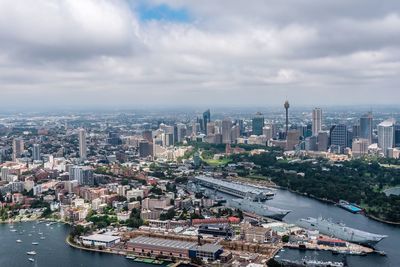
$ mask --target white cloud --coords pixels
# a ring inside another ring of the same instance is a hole
[[[135,11],[136,1],[102,0],[38,0],[33,2],[20,0],[0,0],[0,97],[28,96],[26,104],[45,99],[45,104],[96,105],[132,105],[148,103],[156,105],[194,104],[207,105],[226,103],[245,105],[266,105],[280,103],[285,97],[294,98],[298,104],[313,104],[319,101],[344,104],[369,102],[373,104],[381,94],[391,94],[394,102],[400,96],[400,92],[397,88],[400,78],[400,16],[395,11],[400,4],[393,0],[384,6],[372,1],[363,1],[362,9],[358,0],[350,3],[346,1],[323,2],[314,0],[280,1],[223,1],[151,0],[148,5],[166,4],[174,8],[184,8],[192,19],[186,23],[162,21],[141,21]],[[365,92],[362,98],[355,97],[361,92]]]

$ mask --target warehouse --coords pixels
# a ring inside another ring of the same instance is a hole
[[[120,237],[118,236],[107,235],[101,234],[92,234],[94,235],[86,236],[81,236],[82,244],[87,246],[106,247],[110,247],[120,242]]]
[[[189,249],[190,249],[196,246],[196,242],[191,242],[172,240],[157,238],[147,237],[143,236],[139,236],[130,240],[127,245],[132,249],[135,254],[139,255],[143,255],[152,257],[159,256],[172,257],[185,259],[189,259]]]

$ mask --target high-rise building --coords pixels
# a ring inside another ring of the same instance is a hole
[[[93,170],[91,167],[85,166],[72,166],[69,171],[70,180],[77,180],[79,185],[86,185],[93,186],[94,184],[94,179]]]
[[[2,167],[1,172],[1,180],[4,181],[8,181],[9,169],[8,167]]]
[[[354,138],[352,144],[352,153],[353,157],[361,157],[368,154],[369,140],[360,138]]]
[[[368,113],[363,115],[360,119],[360,128],[359,137],[365,139],[369,140],[369,143],[372,144],[373,126],[373,117],[371,112]]]
[[[360,138],[360,125],[353,125],[352,130],[353,134],[353,138]]]
[[[216,133],[215,128],[216,127],[214,122],[209,122],[207,125],[207,133],[208,135],[212,135]]]
[[[317,136],[318,134],[322,129],[322,109],[320,108],[315,108],[312,113],[312,134],[313,136]]]
[[[318,148],[317,143],[317,136],[310,136],[312,137],[307,137],[305,140],[305,149],[308,151],[317,151]]]
[[[143,158],[150,156],[153,156],[153,144],[147,141],[147,140],[143,140],[139,142],[139,156]]]
[[[231,119],[227,118],[225,118],[222,122],[222,142],[225,144],[230,144],[231,142],[231,135],[232,123]]]
[[[34,161],[37,161],[41,159],[40,156],[40,145],[38,144],[33,144],[32,151],[32,156]]]
[[[300,131],[297,129],[289,129],[287,133],[287,142],[286,149],[289,150],[294,150],[297,144],[298,145],[300,141]]]
[[[320,131],[318,134],[317,139],[318,145],[318,151],[327,151],[329,144],[329,137],[328,132],[324,131]]]
[[[240,126],[238,125],[234,125],[231,130],[231,141],[232,143],[236,143],[238,138],[240,137]]]
[[[79,155],[81,160],[85,160],[87,158],[87,154],[86,137],[86,132],[83,128],[79,129]]]
[[[252,134],[255,135],[262,135],[263,133],[264,122],[264,118],[262,114],[259,112],[258,112],[252,120]]]
[[[348,139],[347,134],[348,134],[347,130],[347,126],[343,124],[339,124],[337,125],[333,125],[330,130],[330,145],[333,146],[337,147],[340,153],[343,153],[345,148],[349,145],[347,143]]]
[[[120,137],[119,133],[115,132],[109,132],[108,135],[107,143],[110,145],[115,146],[121,145],[122,143],[121,137]]]
[[[13,161],[16,161],[16,159],[21,157],[24,150],[24,142],[22,138],[14,138],[13,141]]]
[[[395,127],[395,147],[400,147],[400,124],[396,124]]]
[[[144,140],[146,140],[150,143],[154,142],[153,141],[153,137],[152,132],[151,130],[145,130],[142,132],[142,136]]]
[[[269,140],[273,138],[273,131],[271,126],[264,126],[263,129],[263,135],[267,138],[265,139]]]
[[[395,122],[393,119],[389,119],[380,123],[378,126],[378,147],[382,149],[384,155],[387,156],[388,154],[388,149],[393,148],[394,146],[394,136],[395,138],[394,132],[395,134],[394,127]]]
[[[209,108],[208,110],[206,110],[203,114],[203,128],[205,132],[205,134],[209,134],[207,132],[207,125],[211,120],[211,116]]]
[[[186,125],[182,123],[178,123],[178,125],[177,123],[175,128],[176,136],[176,142],[182,142],[184,139],[186,135]]]

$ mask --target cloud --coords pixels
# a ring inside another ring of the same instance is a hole
[[[80,105],[106,106],[165,105],[267,105],[278,104],[287,97],[297,104],[314,104],[320,102],[331,104],[392,104],[400,95],[397,86],[400,80],[400,18],[398,1],[387,1],[385,5],[374,1],[321,1],[313,0],[271,1],[259,0],[249,1],[139,0],[38,0],[34,2],[19,0],[0,0],[0,97],[13,98],[23,95],[28,99],[7,103],[7,105]],[[381,95],[392,95],[388,99]]]

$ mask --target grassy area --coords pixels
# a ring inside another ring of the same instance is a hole
[[[231,162],[231,159],[225,158],[221,158],[223,159],[204,159],[202,160],[208,164],[208,165],[212,166],[216,166],[225,165]]]

